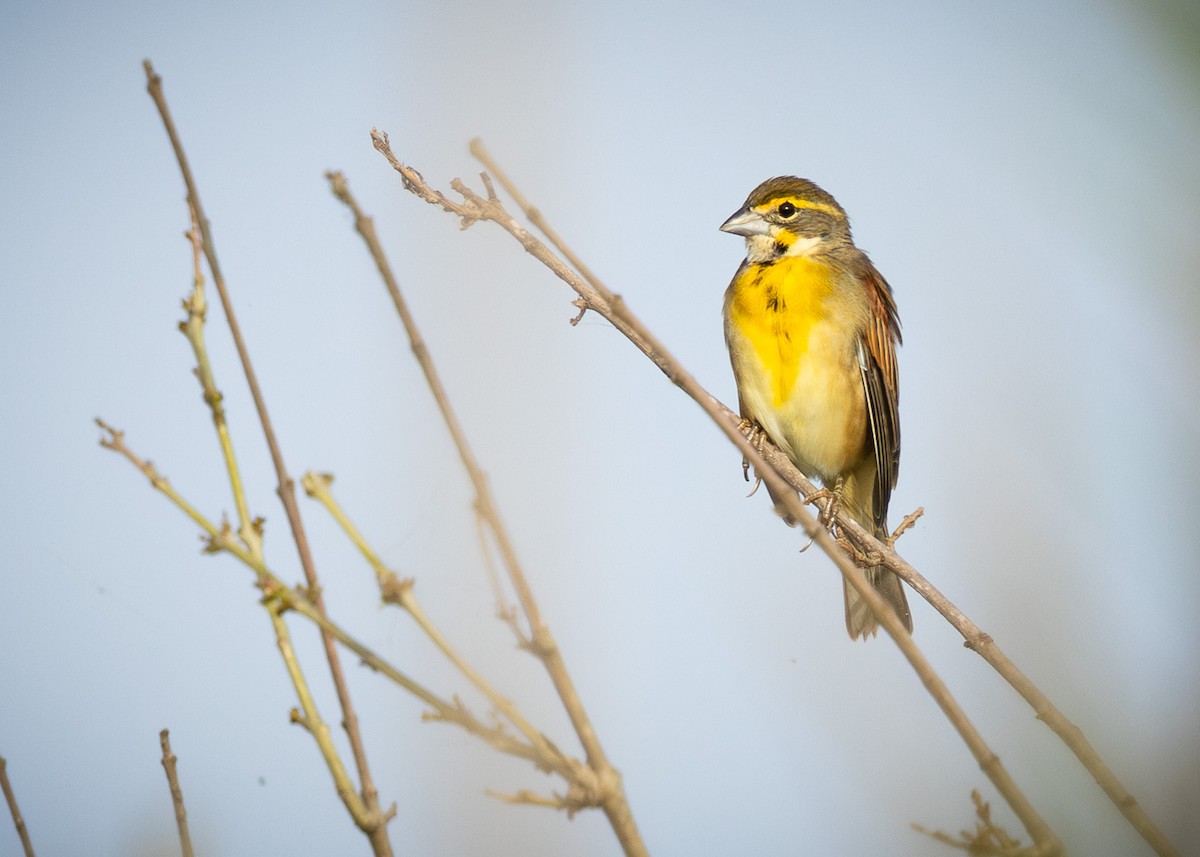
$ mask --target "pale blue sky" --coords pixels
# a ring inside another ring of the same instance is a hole
[[[286,722],[294,701],[248,573],[226,557],[201,556],[194,528],[125,463],[96,446],[95,415],[109,420],[189,498],[215,518],[232,507],[185,340],[174,330],[190,277],[182,183],[143,82],[142,58],[155,61],[193,163],[232,293],[292,471],[335,471],[339,496],[388,563],[415,579],[426,609],[561,745],[575,747],[547,682],[495,619],[470,515],[470,491],[372,267],[321,173],[339,167],[376,223],[468,432],[653,854],[945,854],[907,826],[966,827],[971,787],[998,797],[889,641],[853,644],[845,637],[836,570],[773,517],[763,495],[745,501],[737,452],[643,357],[596,316],[570,328],[571,294],[494,227],[468,230],[408,195],[367,139],[373,125],[389,132],[395,151],[439,185],[478,174],[465,146],[477,134],[577,250],[715,395],[735,401],[720,325],[720,301],[743,247],[716,229],[763,177],[799,173],[835,193],[897,295],[906,340],[900,355],[904,449],[893,517],[921,504],[928,511],[901,551],[996,640],[1081,728],[1184,853],[1200,851],[1200,560],[1200,344],[1200,68],[1195,5],[1100,3],[921,4],[373,3],[8,3],[0,27],[0,157],[7,187],[0,213],[2,460],[0,467],[0,745],[39,854],[176,854],[156,732],[171,727],[196,842],[203,854],[365,853],[306,734]],[[558,784],[447,727],[419,723],[420,705],[357,667],[351,677],[382,797],[400,805],[391,833],[398,854],[617,854],[603,818],[497,805],[482,790],[554,789]],[[917,639],[1026,792],[1075,854],[1149,854],[1072,757],[1026,707],[925,604],[913,604]],[[469,693],[402,617],[377,608],[368,572],[318,508],[303,501],[332,613],[440,694]],[[209,339],[255,511],[268,519],[268,557],[286,579],[299,577],[268,461],[217,309]],[[19,848],[11,826],[0,820],[0,854]],[[313,634],[294,625],[318,677]],[[317,678],[324,716],[338,719],[327,686]]]

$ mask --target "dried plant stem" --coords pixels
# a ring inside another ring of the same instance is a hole
[[[512,701],[498,692],[451,644],[425,613],[414,593],[412,579],[401,580],[391,569],[387,568],[340,506],[330,489],[332,477],[327,474],[306,473],[300,482],[307,493],[316,499],[327,509],[374,570],[383,601],[399,607],[406,611],[443,654],[529,742],[544,757],[546,769],[571,770],[571,764],[553,744],[523,716]]]
[[[976,822],[974,831],[960,831],[959,836],[955,837],[942,831],[931,831],[919,825],[911,825],[915,830],[941,843],[965,852],[972,857],[1005,857],[1022,854],[1020,843],[991,818],[990,805],[984,801],[977,790],[973,790],[970,796],[975,807]]]
[[[31,841],[26,825],[17,803],[16,798],[7,774],[7,761],[4,757],[0,757],[0,790],[2,790],[13,819],[14,825],[20,839],[25,857],[36,857]]]
[[[229,296],[216,253],[209,222],[204,212],[190,167],[163,93],[162,82],[148,59],[144,64],[148,91],[159,112],[176,156],[187,190],[188,203],[197,218],[202,245],[264,433],[278,480],[277,493],[284,507],[314,607],[321,612],[325,610],[322,592],[296,499],[294,482],[288,474],[257,378]],[[389,857],[392,853],[386,830],[388,814],[383,812],[368,764],[356,713],[349,695],[344,673],[333,638],[323,631],[322,642],[342,714],[342,724],[348,737],[358,774],[363,802],[367,808],[368,824],[360,827],[367,836],[377,857]]]
[[[364,829],[370,822],[369,811],[361,797],[355,790],[349,775],[334,744],[329,726],[321,717],[291,641],[290,630],[283,616],[289,605],[278,593],[270,593],[263,601],[270,617],[280,653],[300,703],[300,709],[292,708],[290,715],[292,721],[306,729],[317,744],[330,772],[337,793],[358,826]]]
[[[1091,775],[1117,809],[1160,857],[1179,857],[1179,852],[1132,794],[1128,791],[1077,725],[1068,719],[1034,683],[1008,657],[989,635],[980,628],[891,547],[882,543],[849,516],[838,516],[839,527],[857,543],[865,547],[871,564],[881,564],[900,575],[948,621],[964,637],[964,646],[977,653],[1003,677],[1034,710],[1036,718],[1046,724],[1067,746]],[[786,479],[790,486],[807,497],[817,491],[780,450],[768,443],[763,455]],[[738,416],[724,407],[726,419],[737,420]],[[825,501],[817,501],[823,507]]]
[[[469,144],[469,152],[482,163],[486,171],[498,181],[517,204],[527,218],[550,242],[562,255],[575,270],[579,272],[587,282],[595,287],[604,288],[603,283],[565,242],[553,228],[539,210],[530,203],[492,157],[480,138],[473,138]]]
[[[376,235],[372,219],[364,214],[349,190],[344,178],[339,173],[328,173],[333,193],[354,213],[356,228],[368,246],[403,324],[412,348],[476,492],[475,506],[477,514],[490,532],[528,625],[530,647],[543,663],[585,752],[588,769],[595,777],[577,798],[585,805],[598,805],[603,809],[626,854],[630,857],[648,854],[625,794],[619,774],[609,761],[570,675],[561,652],[541,613],[493,496],[486,475],[474,455],[449,400],[426,345],[403,296]],[[407,176],[404,185],[420,195],[423,188],[429,202],[454,206],[444,196],[428,187],[413,170],[416,181],[409,183]]]
[[[858,567],[819,524],[790,486],[738,429],[738,421],[727,419],[720,403],[689,374],[610,290],[587,282],[512,217],[492,194],[485,199],[456,179],[450,186],[464,198],[462,204],[429,187],[417,171],[399,161],[392,153],[385,134],[372,131],[374,145],[402,177],[405,189],[459,217],[464,226],[482,220],[494,222],[515,238],[521,246],[565,282],[582,298],[583,307],[599,312],[648,356],[671,380],[699,404],[738,447],[777,494],[784,497],[784,505],[812,539],[834,560],[840,571],[871,608],[886,631],[892,637],[977,760],[981,768],[1020,819],[1034,842],[1032,853],[1043,855],[1061,854],[1061,842],[1016,785],[896,617]]]
[[[433,709],[426,718],[456,724],[504,753],[540,764],[543,759],[533,747],[512,737],[504,729],[485,725],[459,703],[445,700],[422,686],[347,632],[314,605],[307,594],[284,583],[265,563],[262,558],[254,555],[236,538],[228,526],[218,526],[184,498],[152,464],[132,451],[124,441],[124,433],[97,419],[97,423],[107,436],[101,439],[101,445],[121,455],[145,476],[154,488],[165,496],[207,534],[209,552],[228,552],[239,560],[255,574],[257,583],[267,601],[275,600],[312,622],[360,659],[364,665],[386,677]]]
[[[169,737],[169,730],[163,728],[160,732],[160,744],[162,751],[162,757],[161,762],[165,771],[172,799],[181,845],[182,857],[193,857],[194,852],[188,830],[186,809],[177,773],[177,758],[171,749]]]
[[[197,363],[194,373],[202,388],[203,398],[211,413],[238,516],[238,534],[249,551],[261,558],[262,552],[261,524],[257,524],[251,517],[248,504],[223,405],[223,394],[218,389],[208,356],[204,331],[206,322],[207,306],[201,261],[202,247],[196,209],[189,205],[193,227],[185,234],[192,246],[194,271],[192,291],[182,304],[187,316],[178,326],[192,347]]]
[[[264,565],[261,519],[252,519],[223,406],[223,396],[218,387],[208,357],[205,337],[206,309],[203,274],[200,261],[202,246],[196,210],[191,208],[192,227],[187,234],[193,248],[194,275],[192,293],[182,302],[188,316],[178,325],[191,345],[197,361],[195,374],[202,388],[204,401],[209,406],[221,449],[239,518],[238,537],[248,554],[260,565]],[[305,727],[316,743],[334,780],[335,789],[357,826],[364,831],[372,830],[376,821],[355,790],[331,736],[328,726],[320,715],[306,678],[296,657],[278,599],[266,598],[263,603],[269,614],[283,661],[304,714],[293,712],[293,721]]]

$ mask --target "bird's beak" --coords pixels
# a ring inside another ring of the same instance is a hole
[[[744,207],[734,214],[721,225],[720,230],[729,233],[741,236],[748,237],[759,235],[769,235],[769,225],[760,214]]]

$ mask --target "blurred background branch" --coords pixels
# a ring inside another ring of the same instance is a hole
[[[594,805],[602,808],[620,842],[624,852],[631,857],[648,853],[636,824],[618,772],[611,764],[571,677],[561,650],[544,619],[508,532],[500,515],[486,476],[467,441],[466,436],[452,407],[429,351],[403,296],[375,231],[373,220],[362,212],[341,172],[326,173],[333,192],[354,214],[356,229],[363,239],[380,273],[402,323],[412,349],[449,431],[475,491],[475,512],[498,548],[503,567],[516,594],[528,627],[528,648],[545,667],[586,755],[587,771],[575,770],[572,779],[572,804],[575,808]],[[434,191],[428,200],[446,206],[446,199]],[[415,185],[409,188],[420,194],[421,189]]]
[[[168,729],[163,729],[160,733],[160,744],[162,751],[162,757],[161,761],[167,778],[179,835],[182,857],[194,857],[194,852],[188,828],[186,809],[177,771],[177,758],[171,749]]]
[[[201,250],[207,260],[270,453],[278,481],[277,489],[306,578],[307,590],[315,610],[324,615],[324,599],[295,497],[294,483],[287,472],[280,447],[228,291],[217,256],[209,222],[205,214],[189,164],[166,101],[160,76],[156,74],[149,59],[144,62],[148,91],[160,115],[183,176],[193,220],[191,236],[196,249],[196,292],[201,295],[199,307],[189,307],[189,322],[180,327],[192,339],[202,331],[204,306],[198,257]],[[342,798],[356,823],[368,838],[377,857],[390,857],[392,851],[385,827],[392,814],[382,811],[368,764],[357,719],[333,637],[322,630],[325,655],[342,714],[342,726],[348,736],[361,788],[357,794],[350,788],[334,746],[324,734],[324,722],[317,722],[315,707],[306,706],[306,717],[313,718],[311,731],[318,740]],[[204,346],[192,343],[198,359],[198,373],[222,443],[235,496],[240,498],[241,488],[223,415],[220,395],[204,377],[207,366]],[[302,699],[310,699],[296,660],[287,658],[286,624],[272,611],[273,624],[293,682]],[[241,536],[252,553],[261,555],[261,532],[248,517],[244,499],[237,499]]]
[[[7,760],[0,755],[0,789],[3,793],[16,831],[22,847],[25,857],[36,857],[27,827],[16,800],[15,794],[7,773]]]

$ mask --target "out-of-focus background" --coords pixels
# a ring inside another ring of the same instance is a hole
[[[196,529],[123,461],[97,446],[100,415],[213,518],[233,508],[179,321],[191,274],[181,178],[144,85],[142,58],[154,59],[191,158],[233,295],[292,472],[333,471],[346,509],[452,638],[563,747],[576,748],[545,677],[496,619],[470,510],[471,492],[368,256],[321,174],[339,167],[376,223],[608,752],[620,770],[652,854],[947,854],[908,826],[969,827],[971,788],[980,788],[1006,827],[1019,828],[891,642],[846,639],[837,572],[772,515],[765,495],[746,500],[737,451],[610,326],[592,315],[572,329],[571,293],[493,226],[469,229],[408,195],[367,138],[374,125],[433,183],[478,179],[466,142],[479,134],[531,199],[708,389],[735,401],[720,325],[720,297],[744,250],[716,228],[764,177],[791,172],[817,180],[849,209],[857,238],[894,286],[905,329],[901,362],[904,451],[893,519],[920,505],[928,512],[900,549],[994,638],[1082,729],[1184,854],[1200,852],[1200,534],[1200,290],[1200,13],[1193,1],[966,4],[469,3],[11,3],[0,28],[0,162],[3,166],[0,347],[0,746],[39,854],[162,854],[177,848],[156,733],[170,726],[197,846],[202,854],[365,853],[307,734],[286,722],[294,700],[248,572],[228,557],[201,555]],[[501,805],[483,791],[552,790],[558,784],[447,726],[420,723],[423,706],[349,660],[353,689],[398,854],[617,854],[604,818]],[[914,604],[915,636],[1032,801],[1077,855],[1149,854],[1070,753],[924,603]],[[318,507],[302,501],[333,615],[432,688],[482,706],[401,615],[378,607],[369,572]],[[287,580],[300,578],[262,440],[217,307],[209,343],[271,563]],[[293,621],[328,721],[339,720],[309,627]],[[0,821],[0,854],[17,853],[16,833]]]

